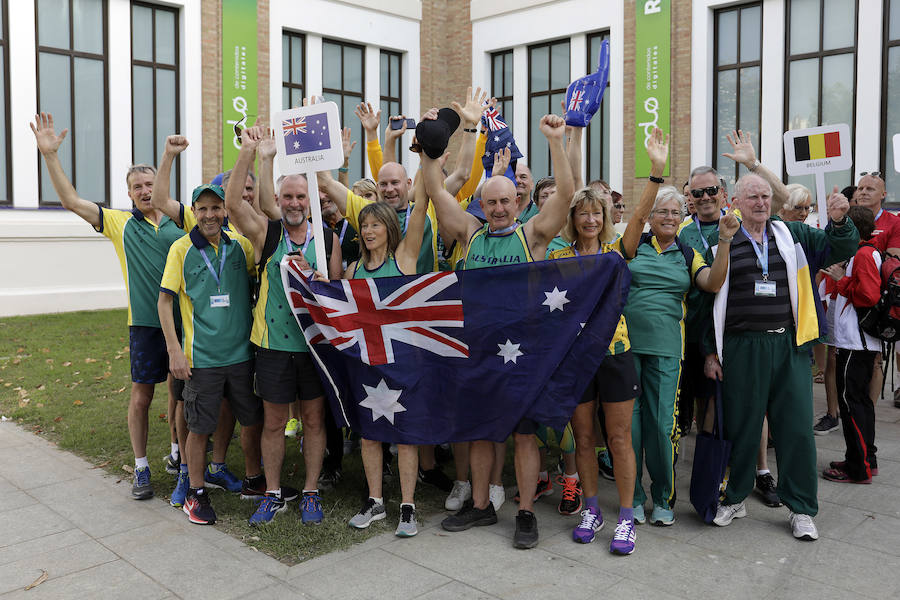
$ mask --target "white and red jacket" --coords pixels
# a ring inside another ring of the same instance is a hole
[[[828,311],[834,311],[834,330],[833,337],[835,346],[842,349],[880,351],[881,343],[878,339],[862,332],[859,326],[856,308],[862,309],[874,306],[880,298],[882,280],[880,270],[882,261],[880,255],[869,242],[861,242],[858,251],[848,264],[845,276],[836,283],[837,293],[833,303],[829,304]]]

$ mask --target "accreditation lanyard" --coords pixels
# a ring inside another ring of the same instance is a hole
[[[701,225],[700,224],[699,219],[696,215],[692,218],[697,228],[700,235],[701,242],[703,243],[705,250],[708,250],[710,246],[707,240],[702,231]],[[724,215],[726,211],[720,210],[721,214]]]
[[[764,232],[762,247],[761,249],[755,240],[745,228],[741,224],[741,229],[750,242],[755,253],[758,259],[759,264],[762,270],[763,281],[768,281],[768,260],[769,256],[768,249],[768,237],[766,229]]]
[[[410,205],[408,203],[405,213],[402,226],[402,236],[405,236],[407,230],[410,217],[410,213],[411,209]],[[342,235],[343,237],[343,232]]]
[[[305,242],[301,248],[301,252],[304,256],[309,244],[312,237],[311,230],[311,224],[307,223]],[[292,252],[294,248],[292,243],[287,232],[287,228],[283,227],[283,234],[286,245],[288,249],[288,252]]]
[[[345,219],[343,223],[339,237],[339,244],[342,245],[343,243],[344,237],[348,227],[348,221]]]
[[[200,253],[209,271],[213,276],[217,286],[217,290],[221,292],[221,287],[220,280],[226,258],[227,250],[227,246],[223,240],[220,242],[221,248],[218,274],[213,267],[211,262],[206,253],[205,250],[201,249]]]
[[[496,231],[492,231],[489,225],[487,233],[490,235],[502,235],[513,231],[519,226],[519,222],[517,222],[509,226]]]

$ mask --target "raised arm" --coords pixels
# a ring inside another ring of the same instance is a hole
[[[185,136],[175,134],[167,137],[163,154],[161,158],[157,173],[154,179],[151,200],[153,207],[167,216],[180,226],[184,226],[181,221],[182,213],[182,204],[169,196],[171,171],[174,160],[188,147],[189,143]]]
[[[365,132],[367,158],[373,178],[375,178],[383,163],[383,157],[378,135],[378,128],[380,125],[380,110],[375,111],[370,103],[360,103],[354,110]]]
[[[29,124],[35,136],[37,146],[44,160],[53,185],[59,197],[64,208],[76,214],[98,230],[102,224],[101,212],[97,205],[93,202],[80,198],[65,173],[58,157],[58,149],[68,132],[65,128],[59,135],[55,134],[52,113],[41,113],[35,116],[35,122]]]
[[[388,124],[385,130],[384,139],[383,164],[391,162],[398,162],[396,153],[397,141],[407,131],[406,118],[405,114],[397,116],[391,116],[388,120]],[[402,124],[401,128],[396,130],[391,128],[391,121],[401,120]],[[373,176],[377,177],[377,173],[373,171]]]
[[[543,210],[525,224],[526,234],[532,239],[530,243],[536,246],[544,245],[557,235],[565,224],[569,206],[575,191],[572,174],[565,151],[563,140],[566,126],[563,118],[556,115],[545,115],[540,122],[540,130],[548,140],[556,183],[556,191],[547,199]],[[543,256],[543,252],[539,252],[539,256]]]
[[[342,145],[344,160],[342,166],[339,170],[338,181],[346,187],[350,188],[349,177],[349,163],[351,154],[357,143],[356,141],[351,141],[351,129],[346,127],[341,130]]]
[[[477,219],[463,210],[455,198],[444,188],[441,168],[439,159],[432,159],[424,153],[420,153],[425,192],[434,204],[441,230],[447,233],[448,238],[456,241],[461,244],[466,244],[470,236],[480,225]]]
[[[275,196],[273,163],[277,150],[275,141],[274,132],[271,128],[265,128],[262,132],[257,151],[259,159],[259,172],[257,180],[257,200],[258,206],[263,215],[272,220],[279,220],[283,217],[277,205]]]
[[[788,196],[787,188],[777,175],[758,161],[749,133],[742,130],[733,131],[725,136],[733,149],[731,153],[723,153],[723,156],[743,165],[750,171],[766,180],[772,189],[771,214],[776,215],[780,212]]]
[[[642,232],[654,204],[659,187],[658,183],[648,180],[641,195],[638,205],[635,209],[622,236],[622,246],[625,256],[631,259],[635,256]],[[668,154],[668,138],[659,128],[655,128],[647,144],[647,151],[651,164],[651,177],[662,178]]]
[[[236,226],[251,242],[258,260],[264,245],[267,229],[267,220],[264,216],[257,213],[252,206],[242,200],[242,192],[249,170],[254,158],[262,134],[261,127],[251,127],[244,130],[241,135],[241,147],[225,192],[225,205],[229,218]]]
[[[465,183],[469,180],[476,148],[478,134],[477,126],[486,107],[484,103],[488,95],[479,86],[474,93],[470,86],[467,90],[465,106],[453,101],[450,106],[459,114],[463,131],[463,136],[456,168],[445,180],[445,187],[451,195],[456,196]]]
[[[731,209],[719,218],[719,227],[718,248],[711,268],[702,270],[697,274],[696,283],[701,290],[712,293],[718,292],[724,282],[727,275],[730,253],[731,242],[740,224]]]
[[[582,140],[584,127],[566,126],[567,140],[567,153],[568,161],[572,174],[575,191],[581,189],[584,185],[582,174]]]
[[[399,245],[396,252],[396,259],[399,267],[402,272],[411,274],[416,272],[416,265],[422,245],[429,201],[425,191],[424,177],[416,176],[414,184],[414,196],[415,200],[406,233]]]
[[[329,199],[333,201],[342,215],[347,217],[347,208],[348,204],[347,199],[349,189],[340,182],[334,179],[330,171],[319,171],[317,174],[318,187],[326,193]]]

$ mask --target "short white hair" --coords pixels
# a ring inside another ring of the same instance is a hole
[[[757,180],[765,185],[769,190],[770,196],[772,193],[772,189],[770,184],[760,176],[752,173],[749,173],[742,176],[736,183],[734,187],[734,194],[735,198],[744,198],[745,189],[753,180]]]
[[[681,212],[681,217],[684,218],[684,196],[675,187],[667,185],[668,186],[661,186],[658,191],[651,211],[655,211],[660,204],[669,200],[674,200],[678,205]]]
[[[812,195],[808,188],[799,183],[791,183],[786,186],[788,193],[787,197],[783,205],[783,210],[794,210],[801,201],[808,200],[812,206]]]

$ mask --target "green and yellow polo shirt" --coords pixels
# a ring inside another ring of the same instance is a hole
[[[251,321],[250,295],[252,279],[255,273],[253,261],[254,254],[251,242],[240,234],[222,232],[218,246],[211,244],[195,227],[190,233],[176,241],[169,251],[159,290],[177,297],[182,318],[182,346],[189,365],[193,368],[221,367],[240,363],[251,359],[250,333]],[[204,255],[220,280],[211,272]]]

